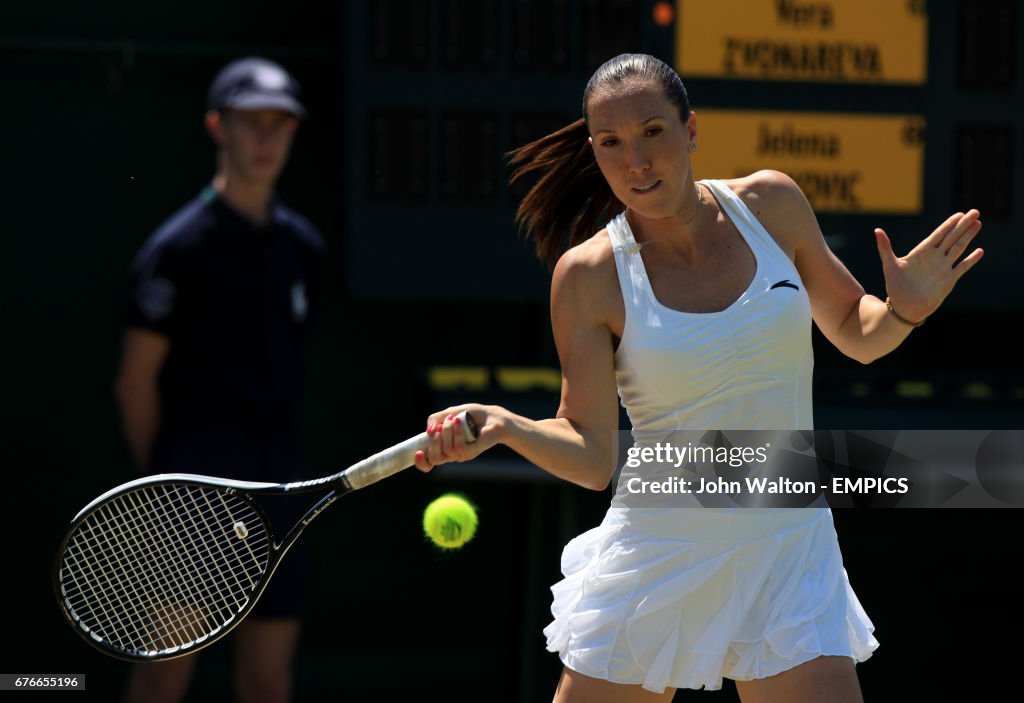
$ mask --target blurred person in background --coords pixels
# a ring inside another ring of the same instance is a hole
[[[304,393],[308,339],[317,313],[323,242],[315,226],[280,202],[274,191],[305,113],[297,81],[280,64],[254,57],[235,60],[221,69],[210,86],[205,126],[218,151],[214,181],[151,234],[132,264],[127,326],[116,389],[125,437],[140,470],[146,473],[200,473],[254,481],[287,481],[302,478],[305,460],[300,433],[300,408]],[[293,548],[251,614],[231,636],[234,648],[233,688],[241,703],[278,703],[291,700],[293,660],[299,637],[308,578],[308,558],[301,543]],[[185,697],[198,657],[184,656],[168,661],[135,665],[124,696],[127,703],[172,703]],[[286,507],[271,505],[271,524],[293,522]]]

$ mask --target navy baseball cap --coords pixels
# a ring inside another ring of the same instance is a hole
[[[234,61],[220,70],[210,87],[208,98],[208,109],[215,110],[230,108],[244,110],[277,109],[285,111],[301,119],[308,113],[299,101],[300,87],[293,77],[278,64],[264,58],[250,57]]]

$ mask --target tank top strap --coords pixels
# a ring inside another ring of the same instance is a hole
[[[734,193],[726,183],[720,180],[707,179],[699,181],[711,191],[720,205],[754,251],[756,257],[773,260],[777,263],[784,263],[788,269],[793,267],[788,257],[778,245],[773,236],[768,232],[742,199]]]
[[[623,212],[609,222],[606,228],[611,242],[618,276],[624,302],[627,308],[627,320],[634,319],[629,310],[645,309],[649,304],[650,292],[642,259],[639,254],[640,246],[636,241]]]

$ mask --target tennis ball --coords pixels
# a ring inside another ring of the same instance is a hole
[[[463,496],[453,493],[448,493],[439,497],[428,505],[423,516],[423,528],[426,535],[439,548],[448,550],[460,548],[473,538],[478,522],[475,507]]]

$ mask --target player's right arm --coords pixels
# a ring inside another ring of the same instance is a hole
[[[445,461],[467,461],[497,443],[504,443],[532,463],[560,478],[593,490],[602,490],[607,487],[614,472],[617,448],[618,406],[614,368],[612,320],[622,305],[614,262],[608,237],[600,234],[565,253],[554,269],[552,281],[551,304],[552,325],[562,372],[561,402],[555,417],[539,421],[528,419],[496,406],[465,405],[451,408],[431,416],[427,425],[445,424],[445,432],[432,434],[435,440],[427,454],[417,458],[417,465],[422,471]],[[477,443],[466,445],[455,431],[448,431],[446,417],[468,409],[481,428]]]
[[[160,404],[159,377],[170,347],[170,340],[166,335],[142,328],[130,327],[125,334],[122,358],[115,386],[115,393],[120,410],[123,431],[138,467],[144,471],[148,469],[152,446],[160,426]]]

